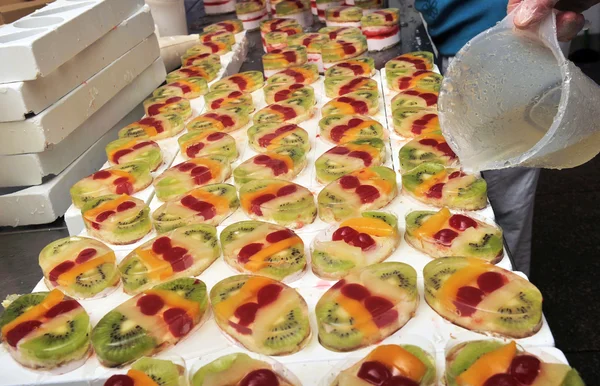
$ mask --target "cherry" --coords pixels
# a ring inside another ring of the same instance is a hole
[[[373,318],[373,322],[380,328],[384,327],[398,320],[398,311],[394,309],[389,309],[382,314],[377,316]]]
[[[251,202],[250,207],[250,211],[257,215],[257,216],[261,216],[263,215],[261,207],[263,204],[276,198],[275,195],[271,194],[266,194],[256,198]]]
[[[354,189],[360,186],[360,182],[357,177],[347,175],[342,177],[338,180],[342,188],[347,189]]]
[[[345,54],[350,55],[356,53],[356,48],[349,43],[342,43],[342,48]]]
[[[104,386],[135,386],[135,384],[132,378],[131,379],[128,375],[122,374],[116,374],[118,375],[113,375],[105,382]]]
[[[337,143],[339,143],[345,134],[345,132],[349,130],[350,129],[349,125],[340,125],[333,127],[330,132],[330,136],[333,141]]]
[[[205,184],[211,180],[212,178],[212,174],[209,169],[206,169],[204,173],[195,175],[193,175],[195,184],[197,185],[201,185]],[[194,170],[198,170],[201,168],[200,167],[194,169]]]
[[[356,87],[362,83],[365,78],[361,77],[358,77],[353,79],[345,85],[341,87],[339,91],[339,95],[343,95],[348,93],[354,91]]]
[[[263,244],[261,243],[252,243],[246,245],[239,250],[238,255],[238,261],[243,264],[247,263],[251,257],[257,253],[263,248]]]
[[[398,375],[390,378],[383,383],[382,386],[419,386],[419,383],[418,383],[411,379],[400,375]]]
[[[456,158],[456,155],[445,141],[437,145],[437,147],[438,150],[443,152],[445,156],[446,156],[453,159]]]
[[[437,146],[438,144],[438,143],[435,139],[427,138],[425,139],[423,139],[419,140],[419,143],[427,146]]]
[[[364,301],[365,307],[374,318],[381,315],[385,312],[393,308],[395,305],[388,300],[382,297],[378,296],[368,296]]]
[[[525,385],[529,385],[533,384],[539,373],[541,365],[540,359],[530,355],[520,355],[515,357],[512,361],[509,369],[509,373],[519,382]]]
[[[46,312],[44,316],[48,318],[53,318],[61,314],[63,314],[80,307],[80,305],[77,301],[73,300],[66,300],[57,304],[51,308]]]
[[[214,132],[216,133],[212,133],[207,136],[206,139],[210,141],[216,141],[225,137],[225,133],[219,132]]]
[[[254,158],[254,163],[257,164],[262,164],[266,165],[271,159],[269,156],[265,155],[259,155]]]
[[[147,146],[154,145],[155,145],[155,142],[151,141],[145,141],[134,145],[133,147],[132,145],[132,149],[139,149]]]
[[[361,301],[371,295],[368,289],[362,285],[354,283],[351,283],[346,285],[341,288],[341,293],[345,296],[349,298]]]
[[[358,231],[350,227],[345,226],[340,228],[339,228],[333,233],[332,237],[332,241],[338,241],[342,240],[348,243],[356,236],[358,235]]]
[[[372,161],[372,157],[368,152],[362,151],[353,151],[348,154],[349,158],[350,157],[362,159],[365,167],[367,167],[371,165]]]
[[[122,212],[135,207],[136,206],[135,202],[131,201],[125,201],[117,206],[117,212]]]
[[[72,261],[64,261],[55,267],[50,271],[48,275],[51,282],[56,282],[59,277],[61,274],[66,272],[73,268],[76,264]]]
[[[378,189],[373,186],[369,185],[360,185],[355,191],[359,196],[363,204],[367,203],[371,203],[375,201],[376,199],[380,197],[380,193],[379,193]]]
[[[280,293],[283,289],[280,285],[274,284],[268,284],[259,290],[257,294],[257,302],[259,307],[263,307],[275,301],[278,297]]]
[[[102,212],[96,217],[95,221],[101,223],[99,222],[103,222],[117,212],[110,210],[110,211],[106,211]]]
[[[295,234],[290,230],[287,229],[278,231],[270,233],[266,237],[266,241],[270,243],[275,243],[295,236]]]
[[[295,118],[297,115],[294,109],[290,107],[283,106],[275,104],[274,104],[269,107],[273,110],[279,112],[284,115],[284,120],[289,120]]]
[[[439,243],[446,246],[450,246],[452,242],[458,235],[458,233],[450,229],[443,229],[434,234],[433,238]]]
[[[77,264],[81,264],[89,260],[94,256],[98,253],[97,252],[96,249],[92,248],[86,248],[79,252],[79,253],[75,261]]]
[[[456,301],[454,303],[458,311],[461,316],[469,316],[476,312],[475,306],[477,306],[485,296],[484,292],[477,288],[470,286],[463,286],[458,289],[456,297]]]
[[[197,212],[198,212],[197,215],[202,216],[205,220],[209,220],[215,217],[217,213],[216,207],[212,204],[204,201],[197,201],[197,202],[193,204],[190,208],[191,209]]]
[[[169,237],[164,236],[157,239],[153,242],[152,247],[153,252],[157,253],[158,254],[162,254],[171,249],[172,248],[171,243],[171,241]]]
[[[460,231],[463,231],[471,227],[475,228],[479,227],[478,226],[477,222],[473,219],[469,217],[459,214],[452,215],[449,220],[449,224],[451,227]]]
[[[156,314],[164,307],[164,302],[160,296],[152,294],[148,294],[141,297],[136,303],[142,313],[145,315],[151,316]]]
[[[486,293],[490,293],[504,286],[504,277],[501,273],[490,271],[492,272],[486,272],[480,275],[477,280],[477,285],[482,291]]]
[[[97,172],[91,177],[95,180],[102,179],[106,179],[110,177],[111,175],[110,171],[102,170]]]
[[[193,176],[197,176],[205,174],[208,172],[210,172],[210,169],[205,166],[197,166],[193,168],[190,173]]]
[[[132,184],[128,181],[126,177],[125,177],[117,179],[112,183],[114,183],[116,187],[115,192],[118,194],[126,194],[130,195],[134,193],[134,188]]]
[[[185,254],[184,256],[179,259],[175,261],[170,261],[171,266],[174,272],[181,272],[187,269],[193,265],[194,261],[193,257],[189,254]]]
[[[349,120],[347,124],[349,128],[353,128],[356,127],[364,122],[364,120],[359,118],[353,118]],[[347,99],[349,99],[348,97]]]
[[[390,370],[383,364],[377,361],[367,361],[363,362],[357,374],[358,377],[374,385],[381,385],[392,376]]]
[[[351,101],[350,104],[353,108],[356,113],[361,114],[367,114],[368,112],[368,105],[364,101],[360,101],[356,100],[358,101]]]
[[[244,77],[240,76],[234,76],[229,78],[232,83],[236,84],[239,88],[239,89],[243,91],[244,90],[247,88],[248,83]]]
[[[344,155],[350,153],[350,151],[348,148],[341,146],[337,146],[335,147],[326,152],[330,154]]]
[[[171,263],[174,263],[182,259],[185,254],[188,253],[188,250],[184,248],[180,247],[173,247],[163,253],[163,257],[165,261],[167,261]]]
[[[113,153],[112,159],[114,163],[119,164],[119,159],[124,156],[128,154],[133,152],[133,149],[124,149],[116,151],[114,154]]]
[[[290,63],[292,63],[296,62],[297,57],[295,52],[291,51],[288,51],[283,53],[283,57]]]
[[[363,251],[367,250],[371,248],[376,244],[372,237],[369,235],[365,233],[359,233],[348,242],[350,245],[361,248],[362,252]]]
[[[268,147],[271,143],[277,136],[277,134],[275,133],[269,133],[260,138],[259,139],[258,141],[260,146],[264,148]],[[256,157],[255,159],[255,164],[256,162]]]
[[[164,132],[164,128],[161,121],[158,120],[152,117],[148,117],[138,121],[139,124],[144,125],[153,126],[151,127],[155,128],[157,133],[161,133]]]
[[[186,155],[191,158],[195,158],[198,153],[205,147],[205,144],[201,142],[198,143],[190,146],[186,149]]]
[[[496,374],[486,380],[483,386],[519,386],[517,382],[512,375],[508,374]]]
[[[194,324],[192,318],[188,315],[184,309],[178,308],[170,308],[163,313],[163,317],[164,321],[168,324],[171,334],[175,337],[181,337],[185,335],[190,332]]]
[[[281,188],[277,191],[277,197],[280,197],[288,195],[296,192],[297,191],[297,187],[294,185],[288,185]]]
[[[176,166],[178,170],[183,172],[187,172],[195,168],[196,166],[195,164],[185,162],[187,163],[183,163],[177,166]]]
[[[6,334],[5,338],[8,344],[13,347],[16,347],[19,341],[23,338],[30,333],[34,331],[42,325],[42,322],[35,320],[29,320],[31,321],[26,321],[17,325]]]
[[[255,370],[249,373],[239,382],[239,386],[279,386],[280,384],[278,379],[274,372],[268,369],[258,369],[260,370]]]
[[[441,199],[442,197],[442,193],[445,183],[439,183],[434,185],[426,192],[426,196],[430,198]]]
[[[255,320],[256,314],[259,308],[258,304],[253,302],[249,302],[244,304],[240,306],[235,310],[234,315],[239,319],[238,324],[243,326],[247,326],[251,324]]]
[[[283,161],[278,159],[272,159],[265,165],[270,168],[271,168],[274,175],[275,176],[279,176],[279,175],[287,173],[289,169],[288,168],[287,164]]]
[[[465,176],[467,175],[461,171],[455,171],[449,175],[449,179],[452,179]]]

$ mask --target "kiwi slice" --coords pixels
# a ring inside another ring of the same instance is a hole
[[[462,344],[455,347],[448,353],[447,357],[446,372],[445,374],[447,386],[458,386],[456,379],[458,376],[468,369],[481,357],[485,354],[496,350],[503,346],[501,342],[490,340],[482,340],[480,341],[475,341]]]
[[[139,258],[135,257],[122,262],[119,266],[119,269],[122,274],[121,276],[123,283],[124,288],[129,292],[134,292],[140,287],[148,283],[148,277],[146,276],[147,268]]]
[[[398,224],[398,220],[396,216],[390,213],[374,211],[368,211],[362,213],[362,217],[368,218],[372,218],[381,220],[392,227],[393,228],[397,228]]]
[[[79,275],[75,278],[75,282],[71,286],[75,292],[79,294],[93,296],[99,293],[118,280],[118,271],[114,263],[106,263],[98,266],[93,269]]]
[[[417,229],[422,225],[425,220],[437,212],[431,211],[412,211],[407,214],[405,218],[406,228],[406,233],[410,236]]]
[[[420,384],[426,385],[433,384],[436,377],[436,369],[435,364],[431,355],[419,347],[414,345],[402,345],[401,347],[418,358],[425,365],[427,369],[420,382]]]
[[[312,223],[317,214],[317,209],[312,195],[303,195],[294,201],[287,201],[280,203],[276,211],[272,216],[274,221],[282,225],[291,224],[303,219],[306,224]]]
[[[39,304],[48,296],[49,292],[34,292],[36,293],[31,293],[20,296],[10,303],[10,304],[5,310],[0,317],[0,329],[33,307]]]
[[[129,319],[118,311],[114,310],[106,314],[93,329],[91,338],[92,344],[97,355],[102,364],[108,367],[114,367],[122,365],[132,361],[142,356],[151,354],[158,345],[158,343],[147,331],[132,320]]]
[[[350,351],[360,346],[363,339],[363,333],[357,329],[353,327],[353,320],[337,302],[333,301],[319,301],[315,309],[317,320],[319,324],[319,340],[322,345],[328,349],[334,351]],[[322,324],[327,325],[327,329],[321,327]]]
[[[180,386],[180,379],[183,375],[180,371],[180,366],[179,366],[168,360],[164,360],[146,357],[142,357],[131,366],[132,369],[140,371],[144,373],[160,386]]]
[[[540,291],[534,287],[522,290],[517,297],[512,299],[506,303],[500,308],[495,311],[495,323],[502,331],[516,331],[516,334],[520,334],[521,331],[535,331],[536,327],[541,323],[542,313],[541,305],[543,300]]]
[[[282,320],[272,326],[269,330],[263,343],[265,347],[275,350],[277,352],[293,352],[297,351],[297,347],[301,345],[309,333],[310,328],[308,319],[301,308],[297,307],[288,311],[285,315]]]
[[[312,266],[314,271],[323,273],[323,276],[331,276],[335,275],[337,278],[340,273],[345,274],[356,266],[355,262],[351,260],[345,260],[337,258],[333,258],[330,254],[324,251],[320,250],[314,250],[312,253]]]
[[[348,154],[337,156],[326,152],[319,157],[315,162],[317,177],[320,182],[327,183],[331,182],[341,177],[346,174],[350,173],[365,167],[365,162],[361,159],[348,157]],[[370,147],[373,152],[377,154],[377,157],[373,157],[372,162],[369,166],[374,165],[378,165],[382,163],[385,156],[385,144],[380,138],[365,138],[345,143],[345,145],[349,145],[366,146]],[[344,147],[344,145],[339,146]]]
[[[322,220],[328,222],[334,222],[351,217],[355,212],[354,208],[344,204],[347,199],[337,194],[337,192],[326,187],[320,191],[317,198],[319,207],[319,215]],[[328,215],[327,210],[332,213]]]
[[[487,204],[487,182],[482,178],[478,178],[471,175],[449,180],[449,181],[444,188],[446,204],[448,207],[467,210],[475,210],[484,208]]]
[[[405,189],[411,192],[414,192],[416,188],[429,178],[445,170],[445,168],[443,165],[435,163],[424,163],[414,168],[410,172],[402,174],[402,184]]]
[[[201,312],[205,312],[208,302],[206,284],[199,279],[191,278],[180,278],[158,285],[153,288],[163,290],[174,292],[188,300],[199,303]]]
[[[399,152],[399,161],[402,170],[409,171],[421,164],[425,162],[432,162],[442,164],[447,163],[440,156],[439,152],[434,151],[433,148],[425,150],[425,146],[414,146],[409,143],[401,148]]]
[[[567,374],[562,382],[561,386],[585,386],[585,383],[579,374],[576,369],[571,369]]]
[[[447,278],[463,267],[462,265],[444,264],[430,264],[432,265],[427,265],[423,270],[424,281],[425,297],[428,302],[433,301],[435,296]],[[448,257],[448,262],[460,261],[456,258],[452,257]]]
[[[228,370],[232,366],[234,362],[238,361],[241,357],[249,357],[245,354],[239,353],[232,354],[226,355],[219,358],[200,368],[192,377],[192,386],[202,386],[207,375],[214,373],[220,373]]]
[[[501,253],[503,249],[503,244],[501,234],[483,233],[479,241],[475,242],[471,242],[467,244],[464,248],[464,256],[480,257],[486,260],[492,259]]]

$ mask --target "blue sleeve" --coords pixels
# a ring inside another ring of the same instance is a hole
[[[428,25],[428,30],[440,54],[444,56],[453,56],[462,46],[476,35],[493,26],[505,17],[508,0],[415,0],[415,6],[422,14]]]

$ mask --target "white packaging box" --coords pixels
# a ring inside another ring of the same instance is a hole
[[[92,131],[99,131],[106,132],[109,128],[113,127],[111,134],[104,136],[60,174],[44,184],[5,194],[0,196],[0,226],[13,226],[50,223],[64,214],[71,203],[69,189],[75,182],[97,170],[106,159],[105,146],[109,141],[116,138],[118,130],[127,124],[137,119],[143,114],[143,109],[129,115],[130,120],[118,122],[125,116],[164,81],[166,74],[162,60],[159,58],[129,85],[122,90],[83,124]]]
[[[130,17],[48,75],[29,81],[0,84],[0,122],[17,121],[26,119],[26,115],[33,114],[38,114],[85,81],[99,72],[154,32],[154,23],[148,7],[144,6]]]
[[[35,12],[18,20],[11,24],[4,25],[0,30],[0,55],[3,59],[0,63],[0,83],[31,80],[48,75],[130,16],[144,5],[144,0],[98,0],[80,1],[58,0]]]

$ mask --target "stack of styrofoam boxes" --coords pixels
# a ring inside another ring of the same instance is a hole
[[[58,0],[49,5],[11,24],[0,27],[0,225],[12,226],[49,223],[63,215],[71,203],[69,189],[76,181],[98,169],[106,161],[105,144],[117,138],[118,129],[143,116],[143,110],[135,107],[164,81],[166,75],[154,29],[153,18],[143,0],[89,0],[82,2]]]

